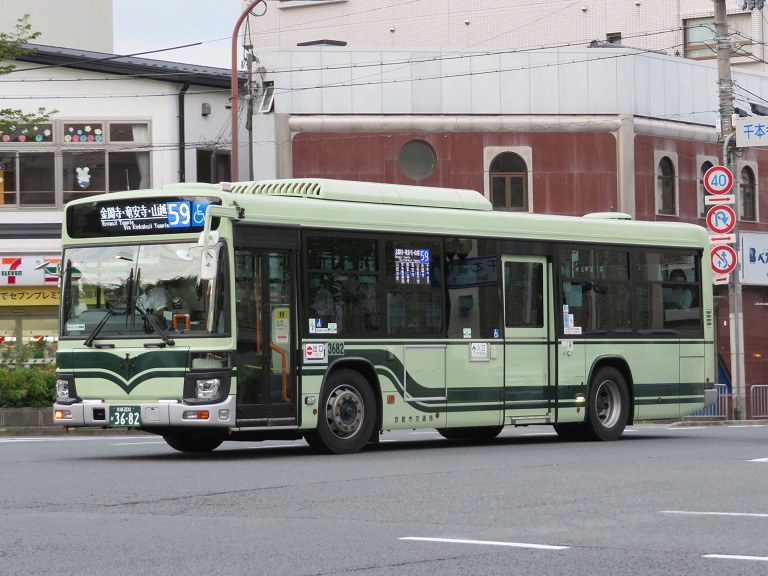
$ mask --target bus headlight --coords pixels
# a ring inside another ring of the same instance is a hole
[[[205,379],[198,379],[196,382],[196,398],[202,400],[210,400],[216,398],[218,395],[221,382],[219,378],[209,378]]]
[[[69,380],[57,379],[56,384],[56,396],[57,400],[65,400],[69,399]]]
[[[74,379],[72,376],[66,375],[58,375],[56,382],[56,402],[60,403],[71,404],[77,401],[77,394]]]

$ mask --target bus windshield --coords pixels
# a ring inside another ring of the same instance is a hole
[[[82,247],[65,249],[62,260],[61,337],[104,338],[157,335],[165,339],[167,334],[175,337],[225,334],[229,332],[229,318],[224,250],[220,245],[209,247],[209,254],[217,260],[218,274],[214,280],[200,279],[202,248],[184,243],[165,243]]]

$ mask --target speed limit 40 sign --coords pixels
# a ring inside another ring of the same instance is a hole
[[[713,166],[707,170],[704,176],[704,185],[706,190],[712,194],[723,194],[730,190],[733,184],[733,176],[730,170],[723,166],[717,165],[719,166]]]

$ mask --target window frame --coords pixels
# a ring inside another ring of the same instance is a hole
[[[50,138],[37,143],[29,139],[24,142],[0,141],[0,155],[13,162],[14,186],[15,202],[0,204],[0,211],[25,209],[46,210],[62,208],[73,194],[83,197],[105,192],[123,191],[127,188],[116,188],[110,184],[110,153],[133,153],[147,156],[139,163],[147,166],[147,188],[151,186],[153,169],[151,149],[152,135],[152,118],[119,119],[115,118],[97,118],[87,119],[57,118],[44,126],[52,132]],[[53,154],[53,188],[44,192],[51,194],[52,202],[24,204],[22,196],[20,168],[25,156],[33,154]],[[70,157],[87,152],[104,155],[104,189],[91,188],[86,191],[72,190],[65,190],[64,156]],[[144,127],[145,134],[133,141],[112,141],[110,137],[110,129],[113,124],[126,124]],[[91,140],[73,141],[68,128],[76,129],[81,126],[85,134],[94,136]],[[101,134],[95,134],[96,127]],[[86,129],[94,126],[94,130]]]
[[[759,203],[757,170],[758,166],[756,162],[739,162],[737,166],[739,178],[738,179],[739,211],[739,220],[747,222],[755,222],[759,221],[758,206]],[[744,190],[750,190],[750,205],[751,214],[748,214],[746,209],[747,205],[747,195]],[[750,175],[751,181],[750,185],[745,186],[743,177],[746,170]]]
[[[484,196],[493,204],[493,194],[492,179],[494,174],[502,175],[506,173],[491,173],[491,167],[494,161],[500,156],[505,153],[512,153],[519,157],[523,162],[526,168],[526,173],[513,173],[516,175],[523,176],[524,192],[524,200],[525,206],[520,208],[513,208],[508,206],[502,210],[508,211],[527,212],[531,213],[534,212],[533,193],[533,174],[532,170],[533,162],[533,153],[531,147],[523,146],[506,147],[491,146],[483,148],[484,166]],[[505,186],[505,191],[507,195],[507,205],[509,202],[509,187],[507,182]]]
[[[683,28],[684,34],[683,45],[684,58],[696,60],[711,60],[717,58],[717,44],[715,36],[715,15],[706,17],[688,18],[683,20]],[[727,21],[730,37],[735,36],[743,40],[730,39],[731,50],[729,54],[730,58],[746,58],[752,55],[752,21],[750,12],[739,13],[727,15]],[[712,30],[712,37],[699,42],[691,42],[691,36],[701,27],[707,24],[711,25],[705,27]]]
[[[677,154],[673,152],[663,151],[656,151],[654,155],[655,164],[654,173],[654,193],[656,210],[656,214],[660,216],[679,216],[679,202],[678,169]],[[663,164],[667,164],[671,170],[672,174],[662,174]],[[667,200],[672,203],[671,208],[665,205],[665,195]]]

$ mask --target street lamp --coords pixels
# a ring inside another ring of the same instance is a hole
[[[238,19],[235,25],[232,37],[231,60],[231,95],[230,100],[232,120],[231,173],[230,178],[234,181],[239,180],[238,135],[238,81],[239,79],[237,69],[237,41],[240,27],[253,8],[258,4],[265,0],[253,0],[247,6]]]

